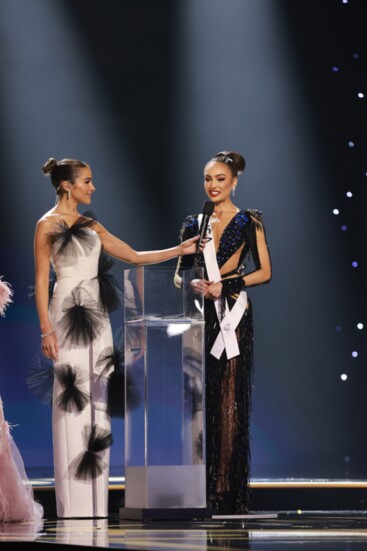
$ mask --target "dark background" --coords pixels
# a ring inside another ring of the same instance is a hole
[[[202,174],[205,163],[220,149],[234,149],[244,154],[248,165],[238,184],[235,202],[240,208],[256,208],[262,210],[273,266],[272,283],[249,290],[254,307],[255,333],[255,382],[252,424],[252,475],[255,479],[288,478],[367,479],[366,322],[366,97],[366,75],[365,0],[155,0],[0,0],[1,128],[0,273],[14,288],[14,302],[0,321],[0,390],[8,422],[14,425],[13,436],[21,452],[29,476],[52,477],[51,409],[33,397],[25,382],[31,361],[40,350],[39,326],[34,302],[28,297],[28,287],[34,283],[33,236],[36,221],[54,204],[54,191],[40,169],[49,156],[80,158],[91,165],[96,189],[92,209],[107,229],[139,250],[176,245],[182,220],[190,213],[199,212],[205,199]],[[124,474],[123,419],[113,421],[112,476]],[[116,261],[113,271],[121,283],[126,265]],[[111,316],[115,331],[122,327],[123,311]]]

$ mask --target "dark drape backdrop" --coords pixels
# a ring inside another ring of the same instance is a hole
[[[107,229],[139,250],[176,245],[184,216],[199,211],[205,199],[202,174],[204,165],[218,150],[233,149],[242,152],[248,161],[235,198],[238,207],[262,209],[273,266],[272,283],[248,291],[254,304],[255,334],[255,382],[252,425],[252,474],[254,478],[367,478],[366,407],[366,214],[366,47],[364,35],[365,1],[317,0],[157,0],[104,0],[0,0],[1,128],[0,275],[14,287],[14,302],[0,321],[0,390],[6,414],[30,476],[52,476],[51,408],[37,400],[26,385],[27,372],[41,344],[34,301],[27,296],[34,279],[33,234],[37,219],[54,204],[54,192],[40,170],[47,157],[76,157],[91,164],[96,188],[92,209]],[[113,423],[112,474],[124,474],[123,419]],[[114,331],[122,329],[122,310],[112,316]],[[125,264],[116,261],[113,272],[122,283]]]

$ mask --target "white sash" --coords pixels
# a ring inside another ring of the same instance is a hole
[[[220,319],[220,299],[215,299],[214,302],[218,318],[220,322],[220,331],[210,353],[219,360],[225,348],[228,360],[240,354],[235,331],[247,307],[247,291],[241,290],[239,296],[231,310],[229,310],[227,301],[225,298],[225,314],[221,322]],[[205,261],[207,273],[210,280],[216,282],[221,280],[221,276],[218,265],[217,260],[214,241],[212,237],[212,230],[210,220],[209,221],[207,231],[207,235],[210,239],[206,243],[203,253]],[[198,221],[200,226],[203,214],[199,214]]]

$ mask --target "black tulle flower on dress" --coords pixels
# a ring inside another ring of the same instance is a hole
[[[111,432],[97,425],[87,425],[84,429],[84,439],[86,450],[78,455],[72,462],[69,467],[69,472],[78,480],[90,480],[98,477],[108,465],[101,457],[101,453],[111,446],[113,442]]]
[[[103,309],[109,313],[111,313],[123,305],[123,292],[116,279],[109,271],[113,267],[114,263],[113,259],[102,250],[99,258],[98,273],[98,277],[100,296],[100,302]]]
[[[54,378],[54,374],[53,363],[51,359],[47,358],[43,355],[40,349],[34,356],[31,361],[26,380],[27,386],[30,390],[43,404],[51,406],[52,405],[52,401]]]
[[[85,218],[90,218],[94,220],[94,221],[98,221],[98,219],[95,213],[91,210],[88,210],[84,212],[82,216]]]
[[[77,287],[72,290],[71,295],[65,298],[62,305],[62,309],[64,314],[57,323],[57,327],[61,332],[63,341],[71,345],[84,346],[88,345],[101,335],[104,327],[104,320],[96,302],[87,290],[79,284]]]
[[[124,417],[125,413],[125,399],[124,395],[125,391],[124,372],[124,355],[122,349],[107,347],[102,351],[97,360],[96,367],[102,368],[99,377],[106,376],[109,372],[107,384],[107,413],[112,417]]]
[[[96,239],[95,234],[90,231],[96,223],[93,219],[80,216],[73,225],[69,227],[64,220],[55,224],[55,230],[47,234],[46,239],[47,244],[52,247],[56,244],[57,255],[61,262],[67,265],[72,264],[77,260],[80,253],[80,247],[82,248],[85,255],[88,255],[95,246]]]
[[[125,418],[125,362],[124,353],[123,330],[119,329],[114,336],[114,343],[113,347],[108,347],[101,352],[96,364],[101,370],[99,377],[106,376],[109,372],[107,386],[107,412],[112,417]],[[133,410],[141,404],[141,396],[134,379],[128,369],[126,376],[126,397],[129,410]],[[133,373],[137,376],[137,369]]]
[[[59,382],[63,389],[58,395],[56,399],[57,406],[64,411],[69,413],[76,410],[76,411],[81,412],[90,401],[90,396],[82,387],[83,383],[85,383],[89,376],[78,367],[72,367],[69,363],[55,368],[55,376]]]

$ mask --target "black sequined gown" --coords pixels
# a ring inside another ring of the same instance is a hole
[[[209,353],[218,334],[219,327],[216,309],[212,300],[205,300],[206,354],[205,378],[206,382],[206,455],[207,477],[207,505],[215,512],[225,514],[243,514],[249,511],[250,429],[251,397],[253,366],[253,323],[251,302],[248,298],[247,308],[236,330],[240,355],[227,361],[225,349],[219,360]],[[260,264],[256,241],[256,228],[263,230],[262,217],[260,211],[250,210],[241,210],[233,217],[222,233],[217,252],[219,270],[237,250],[242,249],[237,267],[233,274],[243,276],[259,268]],[[192,269],[195,265],[206,268],[203,254],[182,256],[177,263],[176,281],[182,270]],[[199,234],[198,215],[192,215],[187,217],[182,227],[180,236],[182,241]],[[227,299],[230,310],[237,298],[229,296]]]

